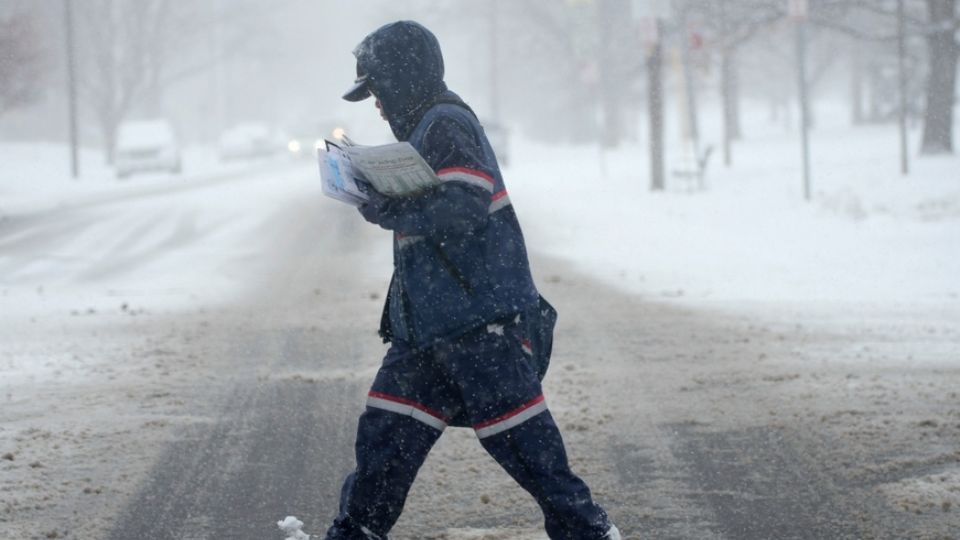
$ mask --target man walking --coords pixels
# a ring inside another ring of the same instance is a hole
[[[394,232],[394,269],[380,327],[381,336],[391,344],[369,393],[366,411],[360,416],[356,444],[356,470],[344,481],[339,515],[327,533],[327,540],[384,539],[399,517],[408,491],[429,451],[448,425],[472,426],[485,450],[539,503],[550,539],[583,540],[620,540],[620,534],[593,499],[587,485],[570,470],[561,436],[542,395],[537,357],[548,354],[545,336],[536,336],[539,318],[546,317],[548,330],[552,332],[551,308],[540,298],[531,276],[524,241],[492,150],[473,111],[443,83],[444,67],[439,44],[431,32],[416,22],[402,21],[386,25],[366,37],[355,50],[358,78],[343,98],[355,102],[371,97],[399,141],[408,141],[443,180],[439,185],[416,196],[388,198],[371,190],[370,201],[359,209],[366,220]]]

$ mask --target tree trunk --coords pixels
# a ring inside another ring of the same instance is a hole
[[[926,107],[921,154],[944,154],[953,152],[952,137],[954,98],[955,100],[957,63],[960,49],[954,36],[954,23],[956,16],[956,0],[927,0],[930,30],[927,41],[929,58],[929,77],[927,85]]]
[[[724,127],[724,138],[734,141],[742,139],[742,132],[740,120],[739,87],[739,76],[736,57],[736,49],[732,47],[724,50],[721,54],[721,81]]]
[[[616,147],[621,139],[621,124],[622,118],[620,98],[623,89],[617,80],[615,72],[617,59],[613,53],[613,48],[615,36],[613,30],[616,26],[616,19],[622,15],[618,10],[620,6],[612,0],[602,0],[597,4],[598,12],[597,17],[598,29],[600,36],[598,65],[599,69],[599,81],[600,103],[602,115],[602,131],[600,139],[602,146],[606,148]]]
[[[731,116],[730,121],[731,136],[733,140],[738,141],[742,139],[741,115],[740,98],[740,75],[736,53],[737,49],[731,50],[730,65],[730,71],[729,76],[730,92],[729,96],[730,100],[730,112]]]
[[[112,166],[115,161],[115,150],[118,127],[118,123],[114,118],[112,111],[101,111],[99,116],[104,158],[107,165]]]
[[[855,40],[851,40],[851,70],[850,89],[851,121],[853,125],[860,125],[864,123],[864,97],[863,88],[864,62],[862,46]]]
[[[728,47],[723,47],[721,54],[721,81],[723,112],[723,142],[724,164],[729,167],[732,163],[732,141],[734,138],[734,128],[735,116],[733,100],[732,75],[731,77],[732,65],[732,50]]]
[[[118,126],[115,113],[116,91],[116,76],[114,63],[110,61],[102,74],[104,83],[101,92],[103,93],[98,98],[98,117],[100,124],[104,154],[106,164],[112,166],[114,162],[114,153]]]

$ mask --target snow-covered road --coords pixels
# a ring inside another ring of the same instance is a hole
[[[321,535],[331,518],[342,475],[350,466],[354,421],[383,351],[375,332],[390,265],[389,235],[363,223],[352,210],[321,198],[311,165],[272,164],[173,184],[126,185],[121,193],[77,193],[45,205],[25,197],[0,224],[0,538],[281,538],[275,522],[292,513],[305,522],[305,532]],[[804,281],[793,296],[783,294],[797,274],[781,267],[786,251],[768,242],[771,253],[754,261],[751,276],[765,294],[738,298],[748,280],[719,289],[744,261],[705,272],[688,265],[679,277],[668,274],[674,260],[663,239],[635,247],[622,245],[628,231],[685,226],[682,237],[707,248],[717,230],[705,203],[724,201],[724,193],[703,202],[684,194],[653,200],[631,190],[647,213],[631,223],[629,207],[610,206],[618,224],[602,237],[601,209],[585,210],[587,192],[569,184],[550,192],[554,205],[540,205],[534,194],[551,180],[532,176],[543,156],[512,169],[514,199],[529,237],[538,284],[561,313],[553,365],[546,381],[547,399],[564,432],[573,463],[629,538],[950,538],[960,526],[960,308],[945,277],[957,261],[940,251],[954,239],[957,219],[949,206],[932,221],[869,216],[838,223],[835,215],[792,209],[789,215],[850,235],[864,231],[860,262],[842,274],[833,290],[858,282],[856,273],[883,259],[883,234],[901,226],[910,234],[890,245],[916,247],[890,274],[875,265],[881,284],[897,283],[914,265],[926,271],[896,294],[867,301],[868,286],[806,302]],[[391,539],[543,539],[535,506],[484,453],[468,430],[449,430],[428,459]],[[715,253],[750,252],[753,240],[739,237]],[[835,262],[840,243],[828,243],[824,261]],[[619,257],[606,256],[604,246],[619,245]],[[692,283],[686,295],[671,285],[677,282]],[[818,262],[805,261],[804,272],[815,272]]]

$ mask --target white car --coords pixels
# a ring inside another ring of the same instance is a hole
[[[170,123],[162,119],[125,122],[119,127],[115,151],[116,176],[123,179],[133,173],[149,171],[165,171],[178,175],[181,170],[181,161],[179,144]]]
[[[219,142],[219,156],[223,160],[258,158],[275,154],[282,148],[281,144],[282,136],[265,125],[256,123],[244,123],[236,126],[224,132],[221,136]]]

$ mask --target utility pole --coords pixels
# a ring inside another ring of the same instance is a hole
[[[652,23],[652,31],[654,35],[647,57],[647,74],[648,110],[650,134],[650,155],[651,181],[650,190],[655,191],[661,191],[665,189],[664,169],[664,116],[662,66],[663,62],[662,39],[662,25],[659,18],[653,18]]]
[[[809,201],[811,197],[811,192],[809,138],[809,105],[806,75],[806,34],[807,0],[789,0],[790,15],[795,20],[796,38],[797,76],[798,81],[801,123],[803,186],[805,200]]]
[[[64,0],[65,49],[66,55],[66,69],[68,104],[68,118],[71,154],[71,174],[74,179],[78,178],[80,173],[79,167],[78,150],[77,105],[74,46],[74,38],[72,8],[72,0]]]
[[[699,139],[699,128],[697,108],[690,47],[691,37],[686,8],[684,7],[681,12],[680,18],[681,50],[681,55],[687,111],[687,117],[688,129],[693,149],[694,160],[698,160],[700,156]]]
[[[732,49],[728,35],[728,25],[726,4],[727,0],[719,0],[719,10],[721,42],[721,87],[723,118],[723,145],[724,163],[726,167],[730,167],[732,163],[732,134],[733,130],[730,107],[731,97],[731,53]]]
[[[903,176],[909,175],[907,119],[907,98],[906,57],[905,17],[904,0],[898,0],[897,7],[898,55],[899,111],[900,154],[901,160],[901,172]]]
[[[646,55],[647,91],[649,130],[650,168],[651,180],[650,191],[661,191],[665,189],[664,164],[664,98],[662,72],[663,66],[663,19],[670,16],[672,9],[672,0],[632,0],[632,14],[639,25],[639,32],[642,37]]]
[[[214,69],[214,89],[216,122],[215,127],[215,134],[221,133],[227,126],[227,117],[228,111],[226,85],[226,68],[225,64],[226,58],[224,43],[224,19],[226,15],[223,0],[214,0],[212,7],[214,20],[213,25],[213,39],[215,51],[214,56],[215,60]]]

